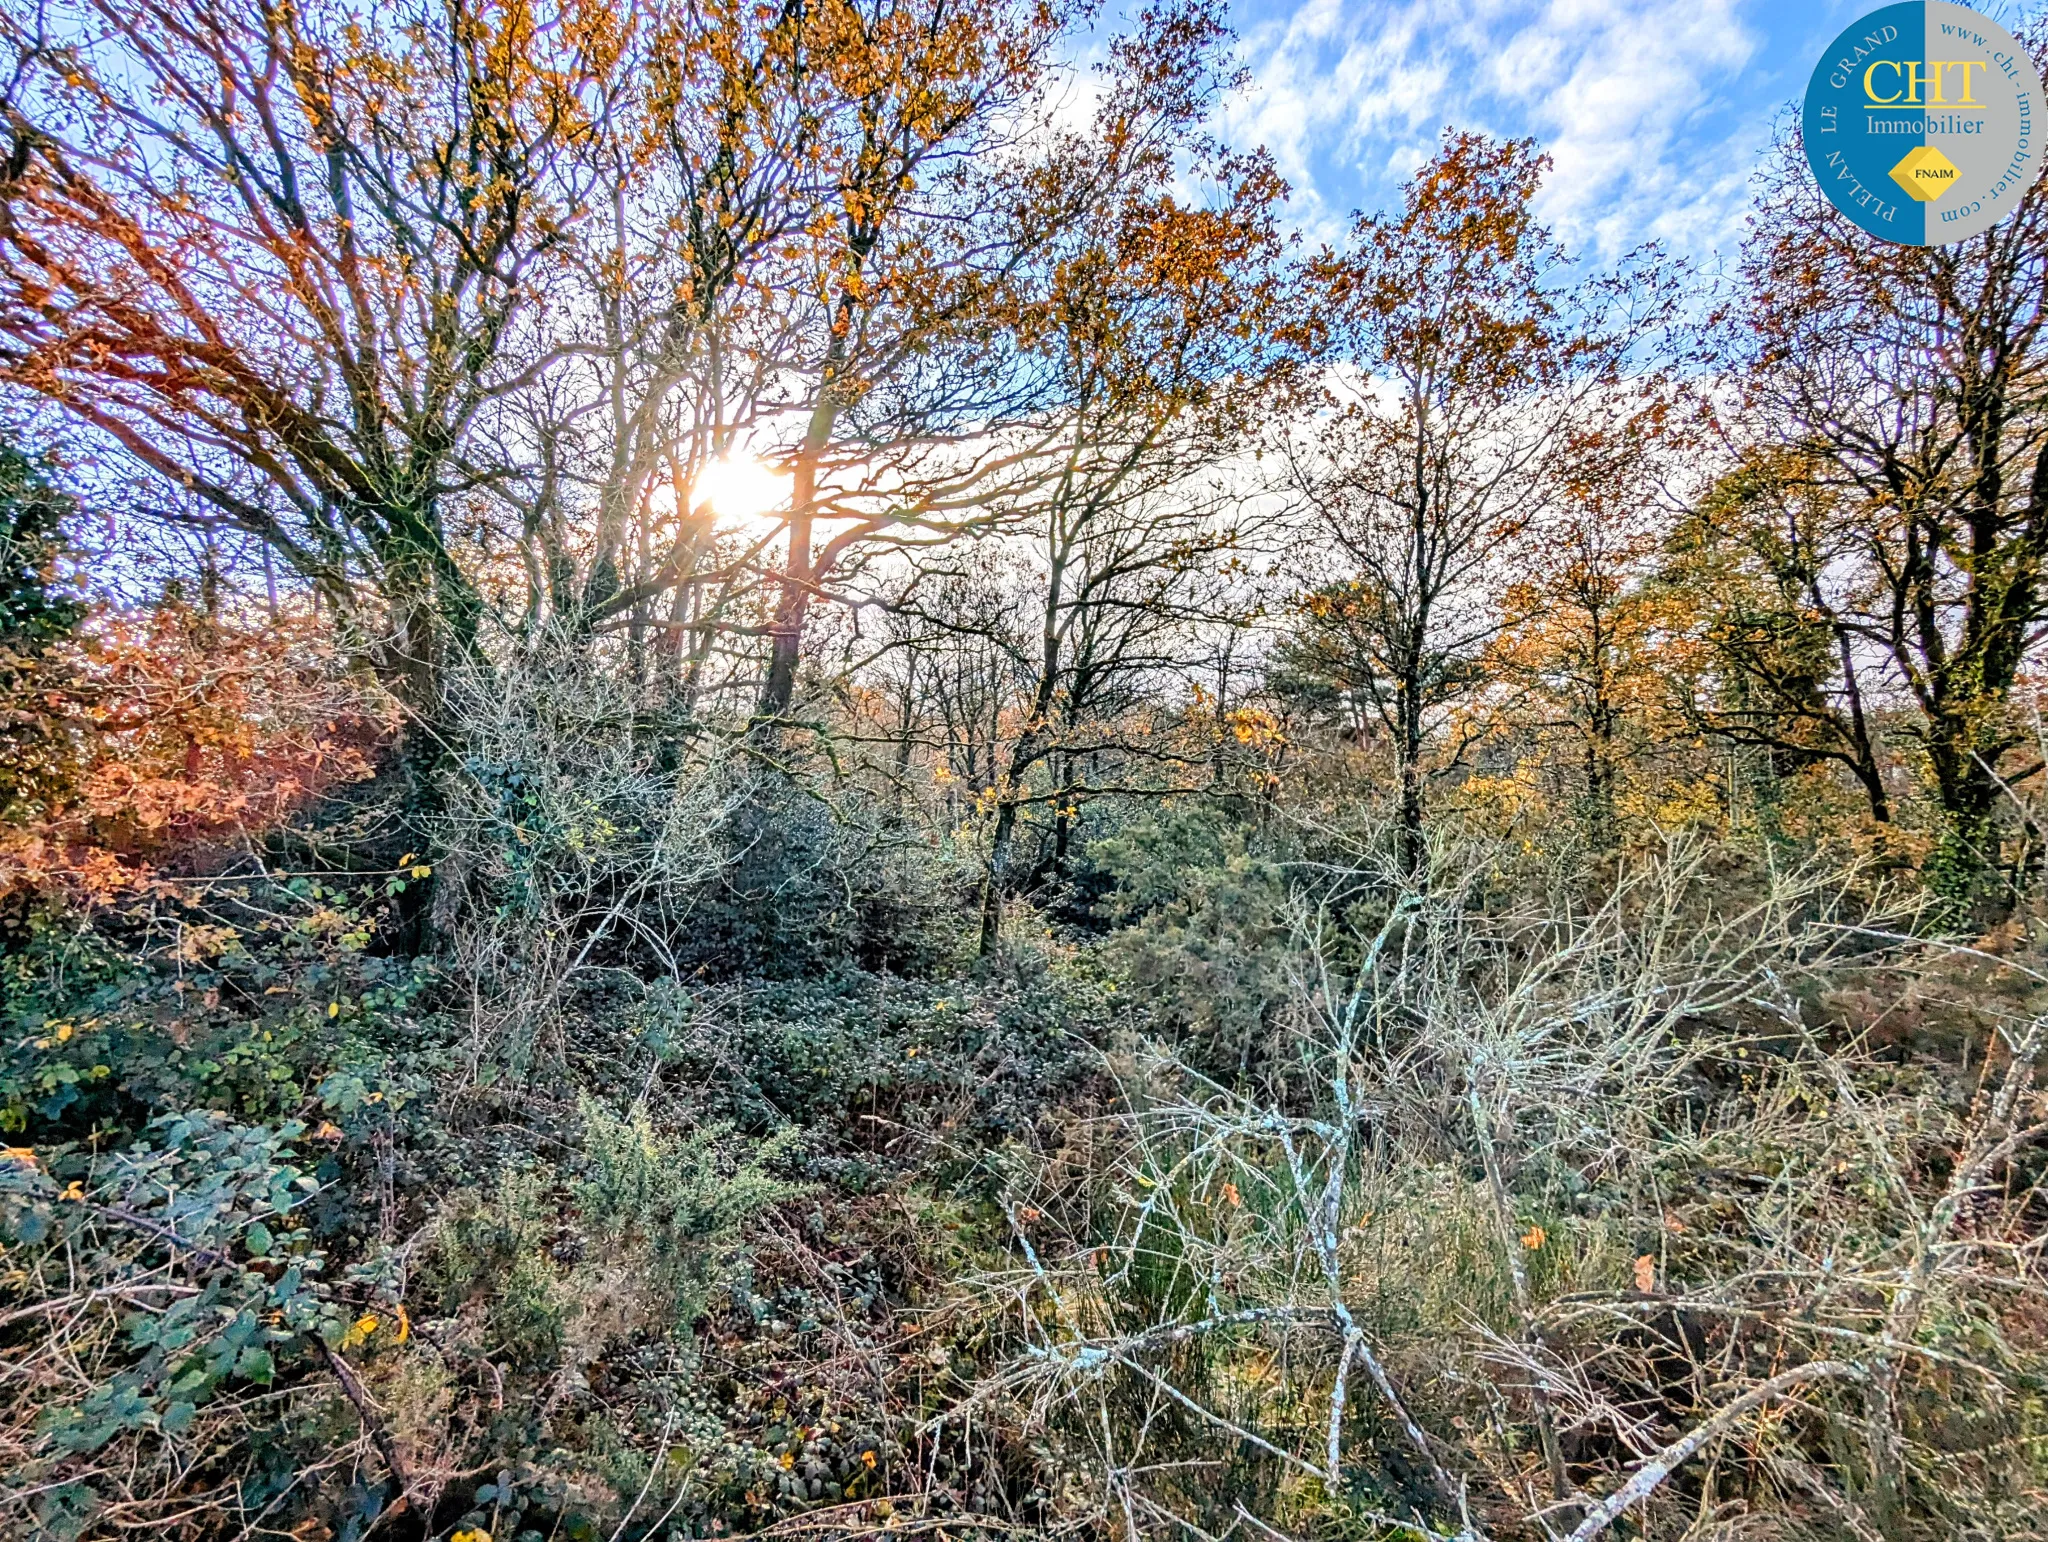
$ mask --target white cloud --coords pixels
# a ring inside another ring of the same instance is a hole
[[[1297,190],[1297,213],[1315,237],[1337,235],[1352,207],[1390,203],[1394,186],[1429,155],[1444,126],[1537,136],[1556,163],[1543,195],[1542,210],[1569,242],[1605,258],[1654,235],[1683,250],[1702,253],[1726,242],[1739,225],[1751,165],[1768,132],[1768,114],[1728,112],[1727,92],[1756,54],[1761,41],[1740,15],[1738,0],[1311,0],[1298,8],[1242,25],[1241,55],[1253,79],[1228,108],[1229,131],[1241,143],[1264,142]]]

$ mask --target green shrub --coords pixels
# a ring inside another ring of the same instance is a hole
[[[1288,876],[1284,861],[1267,842],[1217,809],[1197,805],[1168,809],[1088,848],[1091,861],[1114,879],[1114,887],[1098,907],[1119,927],[1107,946],[1113,967],[1146,1015],[1139,1027],[1180,1044],[1191,1063],[1219,1075],[1244,1074],[1270,1052],[1270,1007],[1284,995],[1283,972],[1288,954]]]
[[[801,1132],[791,1126],[758,1143],[735,1142],[730,1126],[712,1125],[678,1136],[656,1130],[642,1109],[621,1118],[591,1099],[583,1100],[587,1176],[572,1189],[580,1212],[601,1242],[645,1248],[660,1282],[675,1298],[681,1323],[694,1317],[710,1280],[716,1247],[731,1240],[745,1221],[802,1191],[773,1173],[801,1143]]]

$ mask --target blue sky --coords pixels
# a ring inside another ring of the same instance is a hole
[[[1228,105],[1228,135],[1237,144],[1265,143],[1294,187],[1295,214],[1313,240],[1338,237],[1354,210],[1392,207],[1401,182],[1428,154],[1446,124],[1538,138],[1557,162],[1543,196],[1545,215],[1574,249],[1603,261],[1648,238],[1704,263],[1731,254],[1740,241],[1751,173],[1782,108],[1802,94],[1814,62],[1835,34],[1884,0],[1236,0],[1232,15],[1252,84]],[[2014,26],[2019,6],[1979,0],[1976,8]]]

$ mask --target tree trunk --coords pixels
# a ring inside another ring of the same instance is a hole
[[[1997,869],[1998,839],[1994,816],[1999,788],[1977,743],[1980,736],[1970,714],[1952,711],[1930,716],[1923,733],[1944,817],[1941,840],[1929,863],[1929,881],[1937,893],[1956,904],[1973,907],[1991,899],[1986,882]]]
[[[1074,799],[1077,788],[1073,765],[1069,762],[1064,768],[1061,780],[1060,796],[1056,815],[1051,865],[1051,870],[1055,879],[1064,882],[1067,875],[1071,840],[1076,810]]]
[[[2010,692],[2025,658],[2027,640],[2040,615],[2041,546],[2048,538],[2048,447],[2037,454],[2019,533],[1999,546],[1999,485],[1995,437],[1978,449],[1979,463],[1988,467],[1971,538],[1972,561],[1960,645],[1949,654],[1933,624],[1921,623],[1920,653],[1929,663],[1923,734],[1947,826],[1930,868],[1935,890],[1961,905],[2006,904],[1989,882],[2000,865],[1995,810],[2002,793],[1997,767],[2013,743],[2008,716]]]
[[[770,719],[784,715],[792,703],[803,634],[811,593],[810,554],[810,517],[806,514],[794,516],[790,524],[790,550],[779,591],[771,633],[771,651],[767,675],[759,703],[759,716]]]
[[[1852,770],[1865,790],[1873,819],[1879,823],[1890,823],[1888,797],[1866,715],[1849,635],[1845,628],[1836,626],[1836,635],[1850,717],[1850,732],[1853,757]]]
[[[1615,744],[1622,714],[1614,699],[1606,631],[1598,607],[1591,609],[1591,673],[1593,688],[1587,725],[1586,754],[1587,831],[1591,847],[1602,853],[1611,852],[1618,844],[1617,778]]]
[[[1396,747],[1399,796],[1397,833],[1399,859],[1403,876],[1419,881],[1426,864],[1422,762],[1423,732],[1420,680],[1403,679],[1397,687],[1397,724]]]
[[[829,382],[814,409],[794,469],[786,562],[779,585],[776,610],[771,629],[771,655],[758,710],[760,718],[773,719],[785,715],[792,703],[807,611],[821,575],[813,567],[812,534],[819,462],[830,436],[838,412],[832,402]]]
[[[1039,673],[1034,686],[1030,715],[1024,724],[997,789],[1000,801],[983,893],[979,952],[984,958],[992,951],[999,931],[1011,849],[1026,777],[1047,751],[1051,716],[1061,684],[1062,652],[1059,620],[1063,603],[1067,553],[1057,549],[1052,554],[1041,627]],[[1065,710],[1071,714],[1075,703],[1070,699]]]
[[[979,956],[988,957],[995,947],[1001,925],[1004,887],[1006,883],[1019,806],[1016,797],[1006,795],[999,805],[983,887],[978,945]]]
[[[1618,821],[1615,797],[1611,726],[1597,715],[1586,740],[1586,818],[1589,843],[1597,852],[1611,852],[1618,843]]]
[[[480,600],[441,540],[436,513],[430,509],[389,511],[382,522],[396,533],[380,553],[390,640],[377,664],[404,711],[396,759],[404,780],[404,817],[420,849],[428,849],[432,822],[445,808],[444,776],[459,747],[460,729],[450,710],[447,689],[449,669],[475,656]],[[435,944],[433,879],[408,884],[399,900],[398,948],[411,954],[429,951]]]

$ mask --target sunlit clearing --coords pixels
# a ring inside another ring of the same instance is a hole
[[[790,495],[791,479],[750,457],[738,456],[711,461],[701,470],[692,486],[692,506],[709,505],[719,516],[736,519],[753,519],[766,516],[785,503]]]

